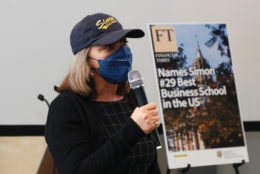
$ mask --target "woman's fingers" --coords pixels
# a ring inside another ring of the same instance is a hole
[[[148,134],[154,130],[154,129],[160,125],[158,113],[158,110],[155,104],[154,103],[150,103],[150,104],[145,105],[139,108],[138,107],[136,108],[131,116],[131,117],[145,133]]]
[[[140,108],[143,113],[144,111],[144,114],[146,114],[150,116],[153,116],[158,115],[158,110],[155,104],[152,103],[150,104],[145,105]]]
[[[152,110],[157,108],[156,105],[157,104],[152,103],[148,103],[150,104],[147,104],[141,107],[142,110],[148,110],[146,111]]]

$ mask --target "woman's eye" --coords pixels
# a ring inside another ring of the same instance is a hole
[[[107,45],[106,44],[105,49],[109,50],[113,49],[113,45],[111,44],[112,45]]]

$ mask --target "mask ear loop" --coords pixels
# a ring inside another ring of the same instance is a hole
[[[89,68],[91,69],[91,74],[92,78],[94,75],[93,71],[97,70],[93,68],[93,67]],[[86,58],[88,59],[92,59],[98,62],[98,59],[93,58],[87,55]]]

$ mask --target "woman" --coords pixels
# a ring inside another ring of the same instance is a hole
[[[45,138],[54,160],[55,165],[61,174],[117,174],[121,173],[146,174],[159,174],[160,170],[158,166],[156,150],[154,144],[147,135],[159,126],[159,120],[158,111],[155,104],[151,103],[139,108],[137,105],[134,97],[129,89],[129,85],[127,81],[127,73],[131,69],[132,59],[132,55],[130,49],[127,45],[126,37],[135,38],[139,38],[144,36],[144,32],[138,29],[124,30],[119,22],[113,17],[109,15],[101,13],[97,13],[86,17],[74,26],[70,38],[72,50],[75,55],[75,59],[72,64],[69,72],[60,86],[55,89],[60,93],[51,103],[45,130]]]

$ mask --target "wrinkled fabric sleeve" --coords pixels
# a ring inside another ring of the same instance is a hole
[[[58,169],[60,174],[81,174],[85,173],[94,174],[109,173],[109,171],[113,171],[121,161],[125,159],[131,148],[136,142],[137,140],[145,135],[141,129],[131,118],[115,133],[109,138],[101,148],[95,149],[91,146],[94,142],[91,142],[88,134],[84,132],[82,123],[76,109],[75,105],[68,96],[59,95],[50,105],[45,131],[45,138],[54,161],[55,165]]]

